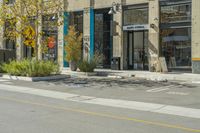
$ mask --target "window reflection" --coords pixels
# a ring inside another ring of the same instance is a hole
[[[165,23],[178,22],[184,22],[189,21],[190,23],[191,19],[191,4],[181,4],[179,5],[173,5],[161,6],[161,23]]]
[[[191,28],[181,28],[179,29],[167,29],[161,30],[161,39],[162,53],[163,55],[166,59],[168,66],[169,67],[175,68],[182,67],[188,67],[188,69],[191,65]]]
[[[111,40],[110,31],[111,15],[108,14],[108,10],[100,10],[95,12],[95,44],[95,52],[98,53],[103,54],[104,58],[100,64],[100,67],[109,68],[110,68],[111,56],[111,50],[112,44]]]
[[[71,12],[69,18],[69,25],[74,25],[76,29],[77,32],[79,32],[79,34],[83,34],[83,12],[81,11],[77,11],[79,12]],[[82,52],[81,56],[82,56],[81,58],[83,58],[83,44],[82,42]]]
[[[45,60],[49,60],[56,61],[57,59],[57,50],[58,46],[57,48],[58,42],[58,28],[57,26],[58,16],[54,14],[50,15],[43,16],[42,21],[43,38],[43,41],[44,45],[48,48],[44,48],[43,53],[43,57]],[[49,39],[52,38],[55,40],[52,42],[50,42]]]
[[[15,49],[16,45],[15,47],[16,44],[16,40],[15,31],[14,29],[16,28],[16,24],[15,23],[13,24],[10,22],[13,20],[7,20],[5,23],[4,31],[4,35],[6,39],[5,38],[5,43],[6,49]]]
[[[139,24],[148,24],[148,8],[135,8],[131,9],[125,9],[124,12],[124,25],[128,25]]]
[[[83,12],[72,12],[70,13],[69,24],[71,25],[75,25],[76,30],[80,33],[83,33]]]

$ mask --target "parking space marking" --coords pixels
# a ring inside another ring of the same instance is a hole
[[[192,81],[193,84],[200,84],[200,81]]]
[[[10,80],[2,79],[0,79],[0,84],[13,84]]]
[[[145,92],[159,92],[171,89],[171,87],[176,87],[173,85],[168,85],[170,86],[161,87],[148,90]]]
[[[166,86],[152,89],[145,91],[148,92],[155,93],[165,91],[172,89],[176,87],[177,88],[183,85],[168,85],[170,86]]]
[[[10,80],[0,79],[0,83],[1,82],[9,81]]]
[[[189,93],[183,92],[175,92],[169,91],[171,92],[167,92],[167,94],[174,95],[178,95],[185,96],[189,95]]]

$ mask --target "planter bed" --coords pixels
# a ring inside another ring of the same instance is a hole
[[[30,81],[34,82],[39,81],[43,81],[58,80],[67,78],[70,76],[64,75],[54,75],[42,77],[29,77],[17,76],[13,76],[6,74],[0,74],[0,77],[5,79],[16,80]]]
[[[94,76],[98,76],[97,72],[80,72],[74,71],[70,71],[66,73],[68,74],[66,75],[70,75],[72,77],[87,77]]]

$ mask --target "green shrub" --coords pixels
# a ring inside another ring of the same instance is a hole
[[[2,70],[11,75],[20,76],[37,77],[50,76],[48,75],[57,74],[59,73],[59,65],[51,61],[47,61],[39,60],[40,61],[35,60],[23,59],[25,60],[17,61],[13,60],[6,64],[3,64],[2,69]]]
[[[89,61],[85,60],[81,61],[78,65],[78,69],[79,68],[81,72],[94,72],[94,70],[97,66],[99,64],[103,61],[104,57],[101,53],[95,52],[94,57],[93,56],[92,60]]]
[[[2,64],[0,62],[0,73],[3,73],[4,72],[2,68]]]
[[[89,62],[85,60],[81,61],[78,65],[78,69],[79,68],[81,72],[94,72],[94,68],[95,69],[97,64],[96,63],[94,60],[92,60]]]

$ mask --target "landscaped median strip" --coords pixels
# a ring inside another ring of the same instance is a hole
[[[121,100],[115,99],[111,99],[99,98],[74,94],[67,93],[55,91],[46,90],[30,88],[26,87],[14,87],[10,85],[0,85],[0,90],[10,91],[13,92],[17,92],[34,95],[52,98],[58,99],[71,101],[83,103],[99,105],[113,107],[129,109],[144,111],[156,113],[173,115],[186,117],[200,119],[200,109],[196,109],[183,107],[160,104],[132,101]]]

